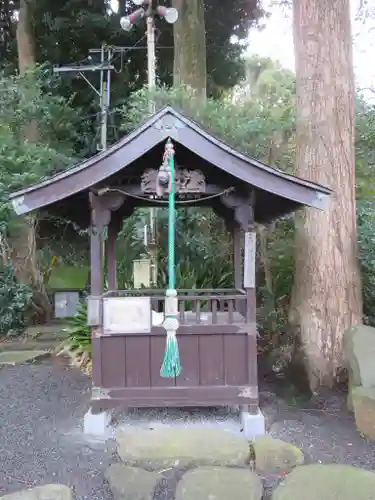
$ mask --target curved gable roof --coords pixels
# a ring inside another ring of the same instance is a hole
[[[170,137],[176,143],[180,143],[198,156],[249,185],[300,204],[322,209],[325,198],[331,193],[329,189],[283,172],[236,151],[220,140],[214,137],[196,123],[168,106],[148,118],[141,126],[104,151],[70,168],[47,179],[11,194],[10,199],[17,214],[24,214],[36,209],[50,205],[63,199],[86,190],[123,169],[135,161],[157,145]]]

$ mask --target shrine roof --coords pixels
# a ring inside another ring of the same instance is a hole
[[[331,193],[330,189],[314,183],[286,173],[251,157],[240,153],[209,133],[198,124],[172,108],[167,106],[148,118],[139,127],[107,149],[86,160],[42,181],[12,193],[10,197],[15,212],[20,215],[48,206],[93,188],[136,162],[148,152],[163,143],[170,137],[175,144],[176,156],[178,160],[178,145],[182,146],[201,159],[251,187],[276,197],[291,201],[294,209],[304,205],[322,209],[326,199]]]

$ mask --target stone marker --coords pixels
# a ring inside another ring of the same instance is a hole
[[[144,465],[157,468],[172,467],[184,467],[191,464],[198,465],[232,465],[245,466],[245,462],[248,455],[248,444],[245,438],[223,429],[204,427],[167,427],[154,430],[133,428],[129,430],[120,429],[117,434],[118,452],[121,459],[126,463]]]
[[[269,436],[265,436],[255,439],[254,444],[256,459],[256,466],[257,470],[268,473],[280,471],[287,472],[291,470],[295,467],[304,464],[304,456],[301,450],[293,445],[278,439],[275,439]]]
[[[262,482],[258,475],[246,469],[212,467],[203,467],[188,471],[182,478],[177,487],[175,500],[261,500],[263,491]]]
[[[344,338],[344,346],[345,358],[348,365],[349,377],[348,409],[353,409],[352,392],[356,387],[361,386],[366,388],[375,387],[375,367],[374,363],[375,355],[375,329],[371,327],[363,325],[360,325],[349,328],[345,333]]]
[[[161,478],[160,474],[146,471],[140,468],[131,467],[116,463],[110,466],[105,473],[105,477],[108,482],[115,500],[152,500],[155,487]]]
[[[352,396],[353,406],[355,414],[355,418],[357,429],[367,437],[375,441],[375,388],[369,388],[357,387],[352,390]]]
[[[49,484],[37,487],[21,491],[3,496],[0,497],[1,500],[73,500],[72,492],[71,492],[70,488],[64,485],[56,484]]]
[[[276,489],[272,496],[272,500],[363,500],[375,500],[375,473],[344,465],[333,464],[325,465],[316,464],[296,468]]]

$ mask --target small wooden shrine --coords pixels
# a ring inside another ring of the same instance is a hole
[[[13,194],[11,198],[14,209],[20,215],[36,210],[47,210],[76,223],[81,227],[90,227],[91,279],[88,319],[92,333],[93,376],[92,407],[95,412],[120,405],[131,407],[163,407],[240,405],[251,413],[258,412],[257,351],[255,274],[255,223],[267,223],[304,205],[321,209],[330,193],[329,189],[282,172],[234,150],[170,107],[166,107],[148,119],[137,129],[105,151],[55,176]],[[167,205],[164,195],[158,192],[157,182],[167,140],[173,142],[176,165],[176,206],[185,199],[198,206],[209,206],[224,219],[233,236],[235,280],[235,289],[177,290],[178,322],[177,336],[182,370],[176,378],[162,378],[160,371],[165,346],[166,330],[153,312],[164,311],[165,290],[118,290],[116,278],[116,237],[124,218],[129,216],[137,206]],[[107,227],[108,291],[103,290],[103,233]],[[244,236],[244,258],[240,255]]]

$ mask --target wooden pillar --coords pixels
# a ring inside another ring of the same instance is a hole
[[[257,354],[257,342],[256,319],[256,233],[254,227],[250,226],[245,233],[244,266],[244,287],[246,291],[247,301],[246,322],[249,328],[248,335],[248,356],[249,360],[248,373],[248,382],[252,396],[253,394],[253,401],[246,410],[255,415],[258,411],[258,377]]]
[[[233,253],[234,261],[233,263],[234,267],[235,287],[237,290],[243,288],[242,283],[242,274],[241,243],[241,239],[242,233],[241,228],[237,225],[235,225],[232,230],[233,246]]]
[[[104,285],[104,266],[103,235],[105,228],[109,226],[112,218],[110,213],[119,209],[123,203],[124,199],[124,195],[116,195],[100,196],[91,192],[90,195],[91,219],[90,236],[90,246],[91,290],[88,305],[88,323],[91,327],[92,355],[92,390],[95,395],[91,402],[91,409],[93,413],[97,413],[102,410],[100,400],[97,399],[102,389],[102,354],[101,350],[103,330],[102,303],[102,297]],[[115,223],[113,223],[113,227],[109,232],[111,235],[110,240],[115,241],[117,233]],[[114,275],[112,266],[112,285]],[[111,258],[112,265],[116,260]]]
[[[118,231],[117,223],[113,213],[111,220],[108,226],[107,245],[106,244],[107,258],[107,265],[108,283],[108,287],[110,291],[117,290],[117,271],[116,248],[116,243]]]
[[[103,292],[104,281],[103,242],[103,232],[105,225],[109,222],[108,217],[108,212],[104,211],[100,199],[90,192],[91,219],[90,234],[90,258],[91,286],[88,311],[88,321],[91,326],[92,358],[92,382],[93,392],[102,386],[101,346],[101,336],[103,327],[101,313],[101,301],[100,297]],[[92,413],[99,413],[101,410],[96,401],[92,401]]]
[[[96,210],[92,208],[91,215],[90,240],[90,261],[91,283],[91,287],[90,294],[93,296],[100,296],[103,291],[103,283],[104,279],[102,241],[102,228],[100,224],[97,224],[98,214]]]

